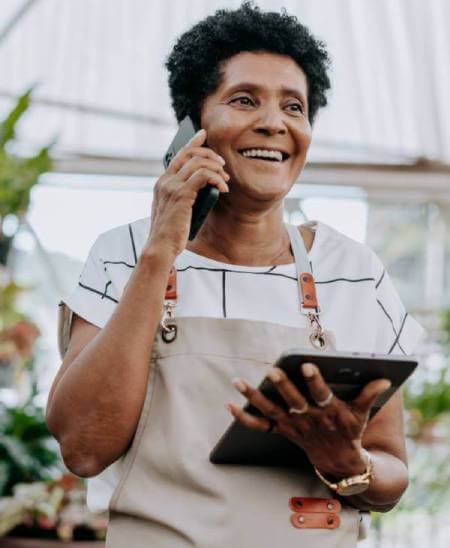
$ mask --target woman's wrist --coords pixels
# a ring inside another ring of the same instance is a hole
[[[367,471],[368,458],[366,450],[361,447],[358,447],[345,454],[335,454],[335,459],[326,463],[313,463],[315,467],[321,474],[331,481],[339,481],[343,479],[363,474]]]
[[[150,264],[154,267],[160,267],[169,271],[175,262],[176,256],[170,248],[169,246],[150,240],[145,245],[139,258],[140,263]]]

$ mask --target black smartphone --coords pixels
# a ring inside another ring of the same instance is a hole
[[[208,184],[199,191],[193,206],[191,223],[189,235],[189,240],[193,240],[204,222],[207,216],[218,200],[220,193],[217,187]],[[190,117],[186,116],[181,122],[174,138],[169,146],[163,159],[164,167],[167,169],[171,161],[180,149],[194,136],[197,131]]]
[[[279,358],[276,365],[284,370],[290,379],[308,399],[311,406],[315,404],[308,396],[309,392],[303,376],[300,372],[300,363],[313,362],[318,366],[326,382],[337,396],[344,401],[350,401],[358,395],[365,384],[373,380],[383,378],[391,380],[391,387],[379,397],[371,411],[372,418],[412,373],[417,366],[417,358],[409,356],[335,352],[331,354],[317,351],[306,351],[300,348],[284,352]],[[216,464],[238,464],[280,466],[309,466],[307,458],[301,449],[279,434],[270,434],[250,429],[235,420],[228,428],[210,454],[210,461]],[[264,378],[258,388],[265,396],[287,410],[286,403],[269,380]],[[244,409],[251,414],[261,416],[260,411],[248,403]]]

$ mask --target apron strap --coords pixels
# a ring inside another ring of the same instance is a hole
[[[289,235],[293,254],[296,265],[300,299],[300,312],[308,317],[311,328],[310,341],[314,347],[320,350],[326,348],[326,342],[319,315],[321,311],[319,305],[316,290],[316,286],[306,248],[301,234],[299,230],[296,226],[286,223],[285,226]]]
[[[288,232],[290,239],[291,246],[297,269],[297,273],[299,277],[301,273],[306,272],[312,274],[312,271],[306,248],[302,237],[297,227],[291,224],[286,223],[285,226]]]
[[[301,298],[301,313],[307,313],[314,310],[317,315],[319,310],[314,278],[312,272],[311,266],[303,239],[301,234],[296,226],[289,224],[285,224],[287,230],[290,238],[292,251],[296,265],[298,282]]]

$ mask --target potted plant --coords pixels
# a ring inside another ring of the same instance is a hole
[[[102,547],[106,536],[107,518],[106,514],[92,514],[85,505],[85,484],[83,480],[70,474],[66,474],[57,480],[14,485],[13,497],[0,499],[0,536],[9,535],[3,539],[8,541],[8,548],[24,548],[28,546],[35,548],[43,548],[63,542],[66,547]]]
[[[57,444],[47,427],[43,409],[34,403],[37,391],[36,382],[32,382],[32,395],[24,405],[12,407],[0,404],[0,537],[5,536],[2,545],[12,548],[47,548],[54,543],[73,541],[65,546],[102,546],[106,533],[106,515],[92,514],[87,508],[85,502],[86,496],[84,480],[67,473],[62,461]]]
[[[42,148],[34,155],[29,157],[22,157],[12,152],[12,145],[15,139],[17,123],[29,108],[31,100],[32,88],[20,97],[12,110],[0,124],[0,265],[5,265],[14,234],[4,234],[4,219],[9,215],[15,215],[20,220],[28,208],[31,189],[37,182],[40,175],[51,169],[52,165],[49,153],[52,144]]]
[[[2,306],[0,316],[0,373],[5,370],[13,371],[15,380],[18,372],[28,377],[29,390],[26,398],[19,398],[16,405],[0,404],[0,537],[5,536],[0,542],[2,546],[13,548],[26,547],[47,548],[54,543],[72,541],[69,546],[90,546],[93,540],[93,546],[102,546],[106,528],[106,516],[91,514],[85,504],[86,495],[84,481],[67,473],[61,458],[57,442],[48,429],[43,408],[36,404],[38,393],[37,374],[33,358],[34,344],[39,334],[39,329],[15,308],[15,300],[20,289],[12,282],[8,282],[0,291],[0,302]],[[15,391],[19,386],[16,381]]]

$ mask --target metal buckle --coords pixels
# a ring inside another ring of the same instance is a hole
[[[163,312],[162,318],[160,324],[162,331],[161,335],[164,342],[169,343],[174,341],[177,335],[177,325],[173,323],[167,323],[173,319],[174,315],[173,311],[176,305],[176,301],[164,301]]]
[[[320,350],[326,348],[326,340],[324,336],[324,332],[320,322],[319,315],[320,309],[316,309],[316,312],[306,312],[312,328],[312,332],[309,337],[311,344],[316,348]]]

